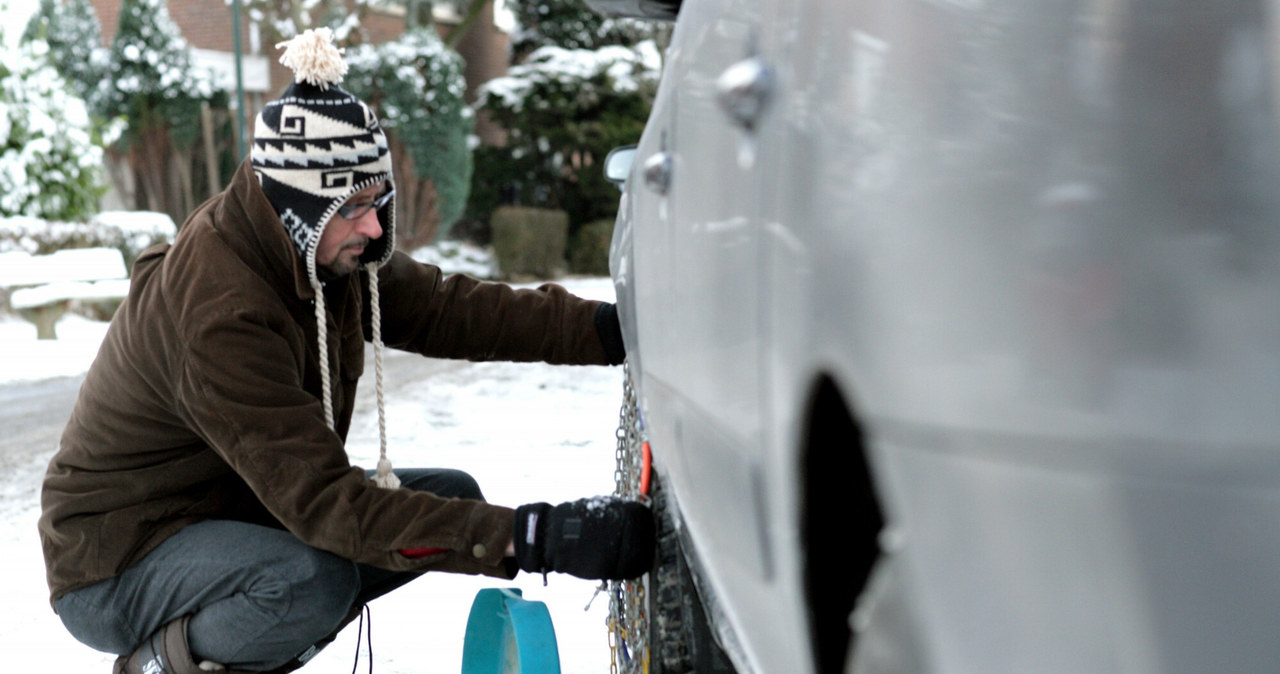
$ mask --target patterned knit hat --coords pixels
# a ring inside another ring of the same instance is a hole
[[[333,45],[331,29],[309,30],[279,45],[287,48],[279,61],[295,71],[295,80],[278,100],[268,103],[256,119],[253,146],[249,156],[267,199],[273,204],[300,255],[313,270],[315,250],[323,230],[338,208],[357,192],[381,181],[393,185],[388,143],[375,115],[367,105],[337,85],[348,70],[341,51]],[[378,212],[384,235],[368,244],[360,261],[386,263],[394,247],[394,202]]]
[[[337,85],[348,70],[341,51],[333,43],[331,29],[309,30],[277,46],[286,48],[279,61],[294,71],[295,80],[278,100],[267,104],[257,118],[250,160],[265,195],[274,207],[306,268],[314,293],[325,420],[331,429],[335,427],[328,357],[325,300],[317,270],[316,253],[322,233],[340,207],[356,193],[378,183],[394,186],[388,143],[371,108]],[[381,453],[374,482],[390,489],[399,485],[387,457],[379,294],[377,280],[378,268],[389,260],[394,249],[394,198],[376,213],[384,235],[368,243],[360,258],[369,280]]]

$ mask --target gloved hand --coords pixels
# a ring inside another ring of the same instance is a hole
[[[517,562],[521,570],[535,573],[560,572],[586,579],[622,580],[639,577],[649,570],[653,562],[655,535],[653,516],[649,508],[641,503],[608,496],[600,496],[560,504],[554,507],[547,503],[536,503],[520,506],[516,511],[514,544]]]
[[[597,308],[594,314],[594,324],[605,351],[607,361],[609,365],[620,365],[626,360],[626,349],[618,316],[616,305],[612,303],[602,303]]]

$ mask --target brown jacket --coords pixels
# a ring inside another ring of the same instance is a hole
[[[322,408],[313,297],[304,266],[246,162],[226,191],[203,204],[185,224],[174,244],[151,248],[136,261],[129,298],[119,308],[87,377],[44,481],[39,529],[52,598],[120,573],[184,526],[207,519],[234,519],[285,528],[307,543],[354,561],[397,570],[437,570],[507,576],[501,556],[512,535],[512,511],[495,505],[377,487],[347,460],[344,445],[371,326],[364,270],[325,287],[335,430],[327,428]],[[378,272],[383,338],[388,346],[436,357],[604,365],[606,356],[592,322],[598,303],[574,297],[558,286],[518,290],[457,275],[444,279],[440,270],[398,253]],[[412,560],[396,552],[405,548],[445,548],[448,552]]]

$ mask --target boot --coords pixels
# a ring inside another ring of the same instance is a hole
[[[141,644],[132,654],[118,657],[113,668],[113,674],[206,674],[211,671],[218,671],[224,674],[248,674],[227,669],[213,663],[202,663],[197,665],[189,651],[187,639],[187,625],[191,616],[183,616],[163,626]]]

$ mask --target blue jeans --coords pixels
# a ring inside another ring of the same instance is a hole
[[[195,660],[211,660],[235,669],[270,670],[290,662],[327,637],[364,604],[419,577],[418,573],[398,572],[356,563],[307,545],[287,531],[234,521],[213,520],[185,527],[119,576],[67,593],[56,601],[56,610],[73,637],[98,650],[123,655],[132,653],[143,640],[170,622],[190,613],[187,642]],[[484,499],[476,482],[468,473],[449,469],[396,469],[403,487],[449,497]]]

